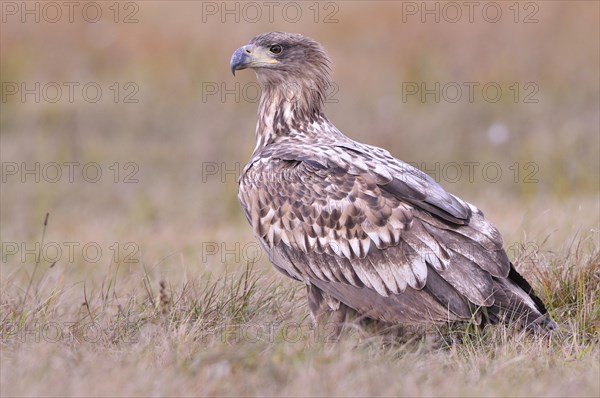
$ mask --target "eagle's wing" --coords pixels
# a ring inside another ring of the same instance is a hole
[[[463,317],[468,317],[469,303],[488,307],[494,303],[492,276],[507,277],[510,267],[499,232],[486,221],[479,210],[447,193],[434,181],[409,165],[399,163],[385,151],[379,153],[356,148],[337,146],[314,151],[325,156],[312,156],[296,148],[279,147],[277,152],[265,152],[246,168],[240,179],[240,199],[256,236],[261,240],[275,264],[291,276],[335,291],[338,299],[352,306],[352,298],[338,296],[356,296],[355,288],[368,292],[374,299],[413,294],[417,291],[427,292],[434,300]]]

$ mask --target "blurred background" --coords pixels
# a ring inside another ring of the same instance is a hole
[[[241,2],[142,1],[138,2],[73,2],[71,7],[59,2],[2,2],[1,51],[1,133],[2,187],[1,191],[2,279],[27,281],[34,263],[45,214],[50,212],[42,264],[54,263],[76,278],[105,273],[110,264],[121,263],[126,271],[145,266],[151,273],[176,275],[184,269],[223,267],[225,262],[245,264],[257,246],[237,201],[237,176],[252,153],[259,91],[253,72],[244,70],[232,77],[228,62],[233,51],[259,33],[274,30],[298,32],[322,42],[333,61],[333,84],[326,106],[326,115],[350,138],[389,149],[392,154],[427,171],[449,191],[479,206],[503,233],[510,256],[514,244],[532,243],[552,252],[568,245],[577,235],[597,235],[599,221],[599,69],[599,3],[586,1],[510,2]]]

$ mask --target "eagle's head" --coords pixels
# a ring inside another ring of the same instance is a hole
[[[255,36],[248,44],[237,49],[232,56],[230,65],[233,73],[237,70],[252,68],[259,74],[274,75],[283,72],[287,74],[291,73],[299,75],[305,74],[307,69],[322,73],[328,74],[330,61],[321,45],[317,42],[300,34],[280,32],[269,32]]]
[[[330,61],[324,49],[318,42],[299,34],[280,32],[268,32],[256,36],[246,45],[239,48],[233,53],[230,63],[231,70],[235,75],[235,71],[250,68],[255,71],[258,79],[263,86],[263,94],[269,95],[269,92],[278,91],[290,102],[296,101],[305,102],[303,108],[307,106],[312,111],[320,111],[327,90],[330,86]]]

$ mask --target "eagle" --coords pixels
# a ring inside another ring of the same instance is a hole
[[[478,208],[446,191],[432,178],[420,170],[394,157],[384,149],[354,141],[339,131],[323,112],[324,102],[331,83],[329,58],[321,44],[300,34],[269,32],[258,35],[233,53],[230,63],[231,73],[248,68],[254,69],[261,86],[256,133],[256,148],[240,175],[238,197],[255,236],[277,271],[306,285],[309,310],[316,325],[328,322],[343,325],[349,313],[357,313],[364,318],[396,325],[411,325],[467,321],[482,325],[487,323],[514,322],[527,329],[537,331],[551,330],[557,327],[530,285],[517,271],[504,250],[502,236]]]

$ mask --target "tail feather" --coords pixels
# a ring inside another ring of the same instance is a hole
[[[557,328],[556,324],[550,317],[542,301],[535,294],[531,286],[516,270],[513,264],[511,264],[509,274],[506,279],[493,277],[496,283],[496,287],[494,293],[495,303],[488,310],[488,318],[490,322],[495,323],[501,321],[510,321],[520,323],[527,328],[535,331],[548,330],[553,330]]]

